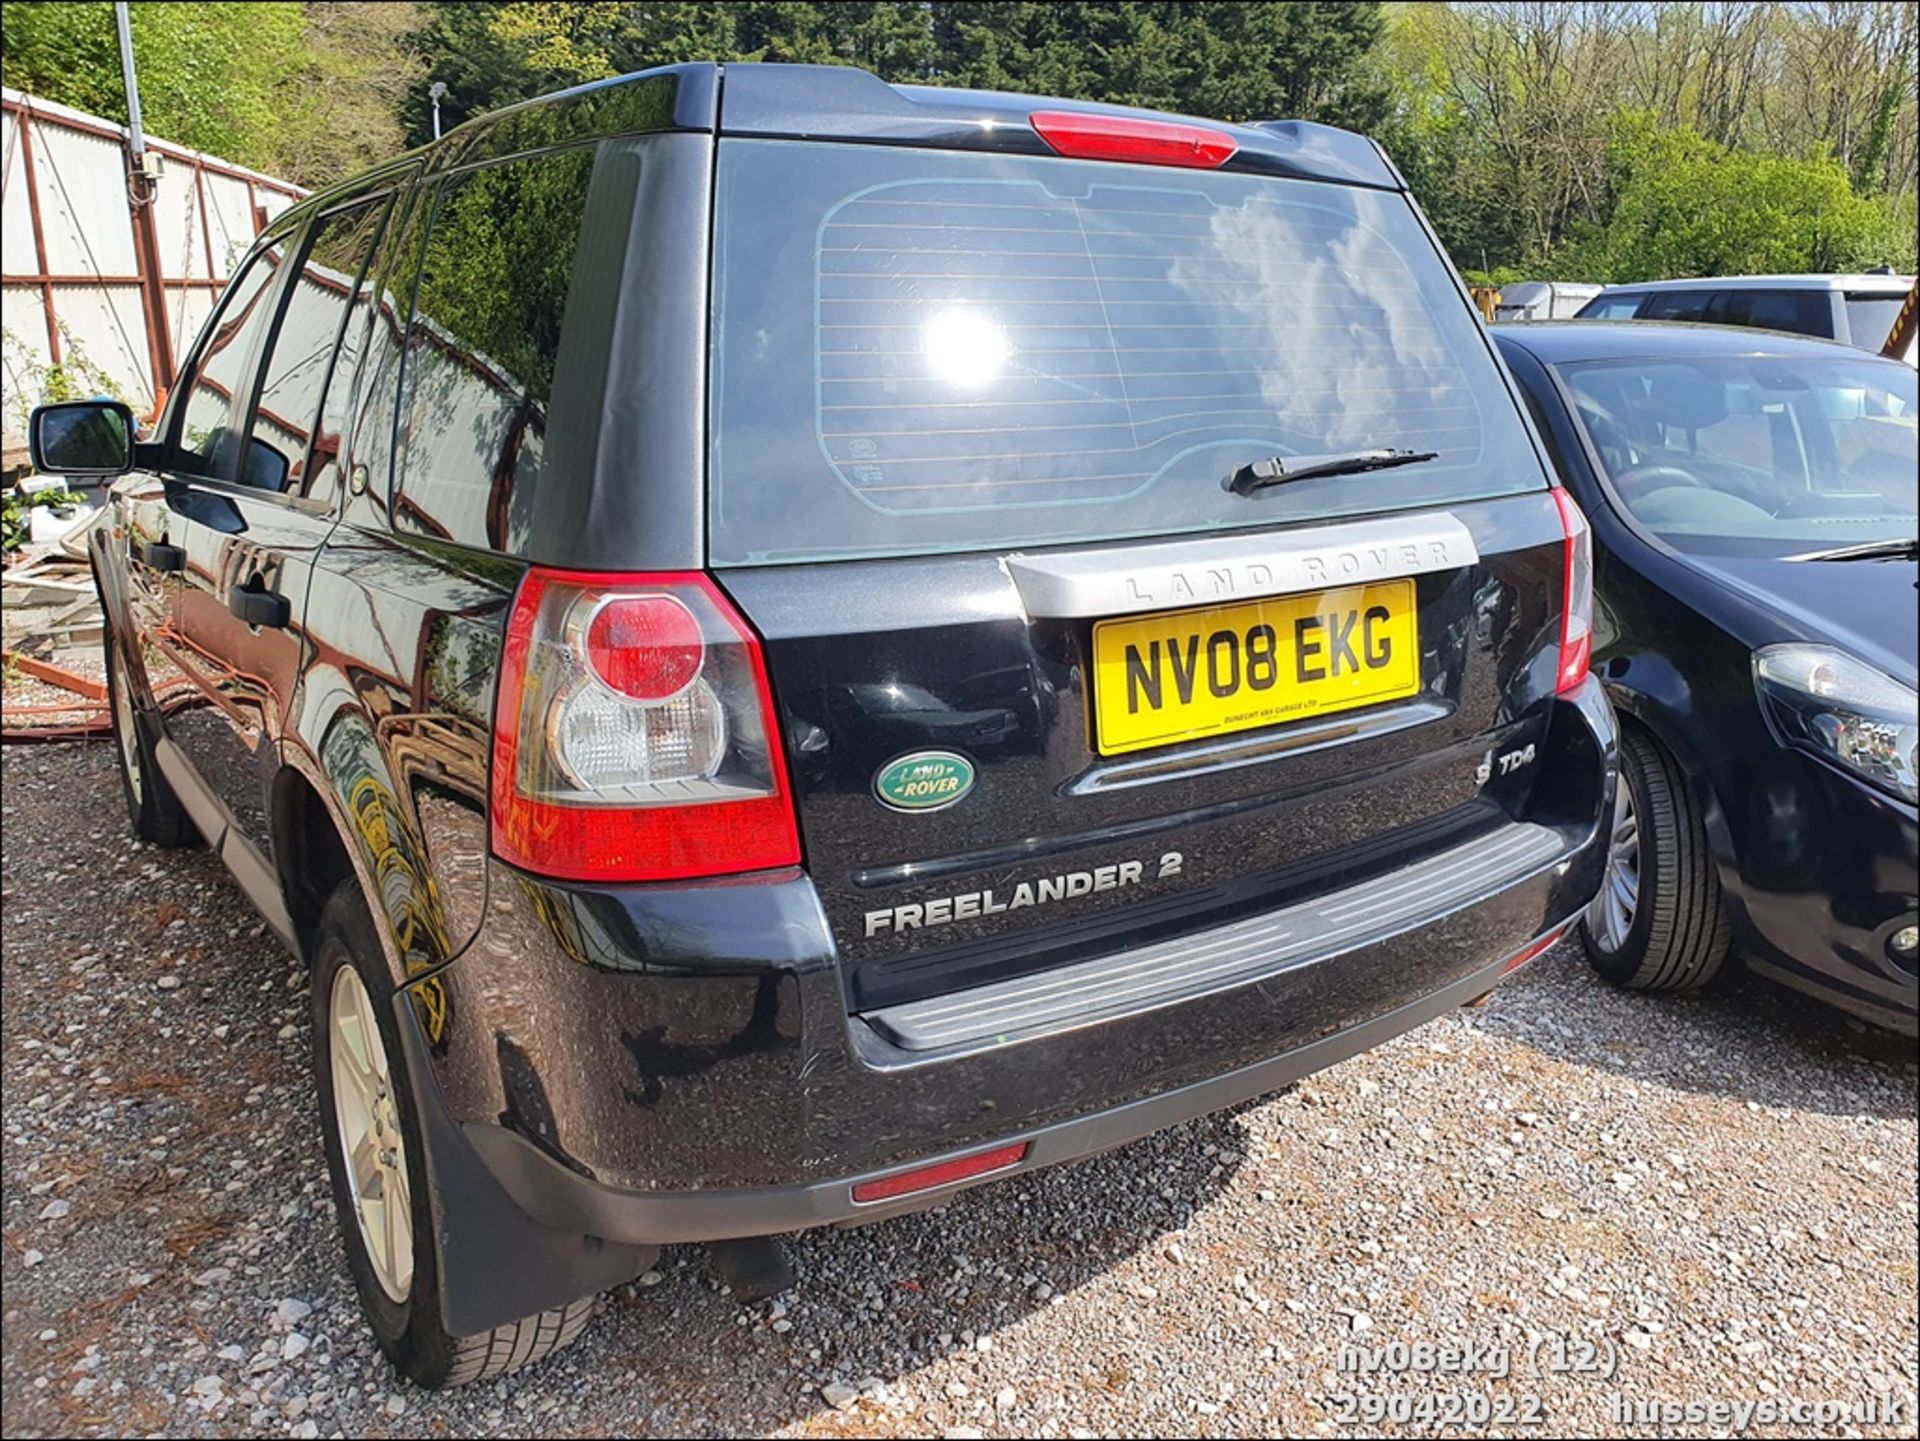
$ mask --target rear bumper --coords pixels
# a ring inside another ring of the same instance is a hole
[[[1785,746],[1754,761],[1724,767],[1707,776],[1732,831],[1732,865],[1722,869],[1740,948],[1756,968],[1866,1019],[1910,1035],[1920,1026],[1915,1012],[1920,993],[1910,956],[1903,964],[1889,944],[1895,932],[1920,922],[1920,812],[1815,757]]]
[[[420,1044],[416,1091],[438,1120],[436,1145],[457,1145],[539,1229],[630,1247],[774,1234],[829,1224],[863,1222],[927,1206],[972,1180],[869,1206],[852,1199],[862,1181],[1020,1141],[1028,1145],[1018,1171],[1090,1155],[1176,1123],[1268,1093],[1400,1033],[1492,988],[1509,958],[1574,917],[1597,888],[1606,846],[1597,820],[1610,803],[1615,741],[1611,712],[1592,683],[1576,701],[1555,703],[1533,817],[1507,828],[1509,865],[1500,875],[1455,867],[1484,885],[1414,887],[1363,926],[1364,906],[1306,951],[1233,951],[1233,966],[1196,991],[988,1036],[914,1027],[915,1017],[851,1015],[823,915],[804,875],[635,894],[557,889],[501,868],[489,888],[489,921],[462,960],[406,992]],[[1360,900],[1358,887],[1313,909],[1331,914]],[[723,958],[701,949],[718,928],[729,942]],[[1195,952],[1220,938],[1211,931],[1189,938]],[[459,1198],[442,1198],[457,1229]]]
[[[1474,970],[1407,1005],[1279,1055],[1166,1093],[1034,1129],[1013,1131],[996,1138],[994,1147],[1025,1142],[1028,1151],[1017,1164],[888,1202],[862,1204],[853,1198],[857,1186],[899,1171],[897,1167],[817,1182],[716,1191],[644,1192],[619,1190],[592,1182],[567,1170],[525,1140],[498,1127],[467,1127],[468,1141],[509,1194],[544,1225],[634,1244],[675,1244],[787,1233],[830,1225],[863,1224],[936,1205],[954,1192],[1024,1171],[1089,1157],[1179,1124],[1275,1092],[1311,1074],[1370,1049],[1484,994],[1517,968],[1504,959]],[[973,1145],[926,1157],[920,1164],[931,1166],[989,1148]]]

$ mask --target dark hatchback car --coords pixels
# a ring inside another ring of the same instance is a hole
[[[1081,1156],[1276,1088],[1485,992],[1568,926],[1599,885],[1613,772],[1613,718],[1586,665],[1591,576],[1584,523],[1549,471],[1472,307],[1393,169],[1369,141],[1305,123],[1226,127],[1020,97],[894,88],[855,70],[694,65],[629,77],[500,113],[287,212],[260,237],[190,354],[154,441],[122,456],[124,413],[102,404],[40,411],[37,458],[50,469],[128,469],[93,540],[130,806],[143,836],[213,844],[277,932],[311,960],[318,1097],[350,1265],[381,1345],[423,1384],[469,1381],[550,1351],[664,1243],[732,1241],[898,1214],[979,1181]]]
[[[1920,726],[1916,718],[1917,424],[1914,369],[1829,342],[1703,326],[1578,322],[1501,328],[1494,334],[1594,532],[1597,576],[1594,663],[1622,717],[1622,773],[1610,875],[1582,928],[1589,954],[1604,975],[1630,987],[1690,987],[1708,980],[1732,946],[1755,968],[1892,1028],[1914,1032],[1920,940],[1916,774],[1920,769]]]

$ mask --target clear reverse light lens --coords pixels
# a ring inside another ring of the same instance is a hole
[[[1872,783],[1911,801],[1920,800],[1920,698],[1915,691],[1845,652],[1831,646],[1795,643],[1766,647],[1757,652],[1754,665],[1757,686],[1773,718],[1787,737],[1822,753]]]

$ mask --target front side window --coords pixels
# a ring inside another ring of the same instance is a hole
[[[384,197],[334,212],[316,222],[309,246],[284,304],[283,315],[262,368],[263,377],[250,431],[245,479],[266,489],[296,489],[313,498],[332,495],[345,396],[354,368],[354,355],[344,349],[335,357],[362,272],[376,242],[388,203]]]
[[[1579,313],[1578,318],[1618,320],[1632,319],[1645,298],[1639,295],[1609,296],[1603,295],[1588,303]]]
[[[1178,534],[1463,501],[1544,487],[1542,466],[1489,352],[1483,328],[1401,195],[1323,182],[1051,158],[738,139],[720,144],[713,291],[710,558],[719,565],[945,552]],[[1253,461],[1379,448],[1437,452],[1437,459],[1394,469],[1297,481],[1244,497],[1224,482]]]
[[[1920,414],[1911,367],[1837,352],[1835,357],[1740,357],[1592,362],[1557,367],[1574,398],[1576,415],[1601,462],[1613,500],[1636,520],[1680,549],[1720,554],[1786,555],[1822,547],[1914,537],[1917,531]]]
[[[444,539],[499,550],[515,551],[528,528],[541,463],[547,415],[595,151],[590,146],[524,157],[451,177],[443,185],[428,233],[407,340],[402,428],[393,515],[396,524]]]
[[[242,478],[244,449],[229,425],[233,398],[247,381],[250,357],[271,322],[268,299],[274,276],[282,259],[280,244],[274,243],[256,252],[230,286],[219,309],[208,321],[205,340],[191,377],[182,382],[188,387],[175,444],[175,465],[185,472],[227,480]]]

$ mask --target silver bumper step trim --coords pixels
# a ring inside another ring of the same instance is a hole
[[[861,1018],[894,1046],[918,1053],[1022,1041],[1184,1002],[1302,967],[1419,925],[1525,878],[1564,855],[1565,839],[1550,827],[1518,822],[1359,885],[1216,928],[1022,977],[862,1013]]]

